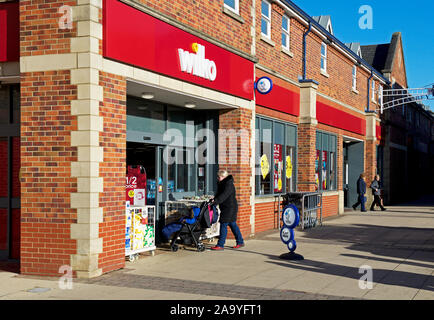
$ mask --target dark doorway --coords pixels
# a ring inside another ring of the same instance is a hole
[[[3,85],[0,85],[0,260],[19,260],[20,256],[20,221],[21,217],[20,202],[20,89],[19,85]]]
[[[344,197],[344,206],[349,209],[353,204],[357,202],[357,196],[358,198],[356,183],[360,175],[360,174],[364,172],[364,143],[359,141],[345,140],[344,137],[343,154],[344,161],[343,168],[343,175]]]

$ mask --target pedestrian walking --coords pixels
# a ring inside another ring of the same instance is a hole
[[[383,207],[382,201],[380,187],[380,176],[378,175],[376,175],[370,186],[370,189],[371,187],[374,198],[374,199],[370,208],[371,211],[375,211],[374,207],[376,205],[380,207],[382,211],[386,211],[387,209]]]
[[[366,184],[364,180],[364,173],[362,173],[357,181],[357,185],[358,201],[352,206],[355,211],[360,204],[361,206],[361,212],[367,212],[366,207],[365,209],[366,196],[365,198],[366,188]]]
[[[220,217],[220,234],[218,242],[216,246],[211,248],[213,250],[223,250],[226,241],[228,225],[229,226],[236,239],[236,246],[232,248],[237,249],[243,247],[245,244],[239,228],[236,223],[238,210],[238,204],[236,198],[236,193],[233,176],[228,174],[228,172],[224,170],[219,170],[217,179],[218,177],[217,191],[213,201],[214,204],[219,206],[221,212]]]

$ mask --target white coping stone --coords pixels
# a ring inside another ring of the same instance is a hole
[[[71,224],[71,237],[72,239],[81,240],[85,240],[98,239],[99,237],[99,224],[93,223],[95,224],[91,224],[88,223],[84,224]]]
[[[102,238],[98,238],[96,239],[78,239],[77,242],[77,254],[81,255],[98,254],[103,252],[103,240]]]
[[[78,53],[78,68],[94,68],[100,70],[102,69],[102,63],[103,59],[101,55],[95,53],[89,52],[85,52],[87,53]]]
[[[97,131],[72,131],[71,134],[71,146],[99,146],[99,132]]]
[[[96,116],[92,115],[80,115],[76,118],[78,118],[78,130],[83,130],[87,131],[87,130],[103,132],[103,117]]]
[[[72,15],[73,21],[93,21],[97,23],[99,22],[99,8],[96,6],[89,4],[85,4],[73,7],[72,8]]]
[[[80,224],[85,224],[102,223],[103,221],[103,208],[78,208],[77,211],[77,223]]]
[[[85,271],[89,272],[95,270],[97,270],[98,266],[98,254],[89,254],[85,255],[79,254],[74,254],[76,255],[71,255],[71,267],[75,270]]]
[[[98,85],[90,84],[81,84],[77,85],[77,94],[78,100],[84,99],[86,100],[90,99],[91,100],[103,101],[103,87]]]
[[[72,162],[71,165],[71,177],[99,177],[99,163],[97,162]]]
[[[85,146],[79,146],[77,147],[78,151],[78,162],[83,162],[81,161],[88,162],[103,162],[103,148],[101,147],[89,146],[91,147]]]
[[[90,5],[94,6],[98,8],[102,8],[102,0],[78,0],[77,4],[80,5]]]
[[[71,84],[90,84],[99,85],[99,70],[91,68],[82,68],[78,69],[75,69],[71,70]]]
[[[134,72],[133,67],[117,62],[106,59],[102,59],[102,70],[105,72],[117,75],[121,75],[120,76],[133,78],[134,76]]]
[[[89,52],[97,54],[99,53],[99,41],[97,38],[91,37],[78,37],[74,38],[70,39],[71,52],[81,53],[84,52]]]
[[[79,177],[77,180],[77,192],[81,193],[85,193],[90,192],[88,193],[93,193],[97,192],[98,193],[102,193],[103,191],[104,181],[102,177],[90,177],[92,178],[86,177]]]
[[[87,192],[85,193],[71,193],[71,208],[98,208],[99,206],[99,193],[93,193]]]
[[[88,36],[93,37],[97,39],[102,40],[103,36],[103,32],[102,25],[93,21],[79,21],[77,24],[77,36],[82,37]]]
[[[136,68],[133,68],[133,75],[132,79],[145,82],[156,85],[160,84],[159,83],[159,75],[155,73],[148,71]]]
[[[66,54],[62,54],[44,55],[32,56],[20,57],[20,69],[21,73],[30,72],[38,72],[60,70],[68,70],[77,68],[77,54],[73,53]]]
[[[88,115],[99,116],[99,101],[97,100],[92,100],[89,99],[85,100],[75,100],[71,101],[71,114],[74,115]]]

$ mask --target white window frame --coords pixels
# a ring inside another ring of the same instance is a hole
[[[357,91],[357,67],[355,64],[352,69],[352,86],[353,90]]]
[[[381,107],[382,104],[383,96],[383,87],[381,84],[379,87],[378,99],[378,103]]]
[[[326,72],[327,72],[327,44],[323,42],[322,41],[321,48],[321,71]],[[323,46],[325,49],[325,55],[323,55],[322,50]],[[324,61],[324,69],[322,66],[322,61]]]
[[[261,34],[265,37],[271,39],[271,3],[267,1],[263,0],[261,2]],[[262,11],[262,3],[264,3],[268,4],[269,11],[268,14],[270,16],[265,16],[263,12]],[[263,18],[267,23],[267,34],[264,34],[262,31],[262,22]]]
[[[372,93],[372,97],[371,99],[374,103],[375,101],[375,81],[373,78],[371,87]]]
[[[283,48],[288,51],[290,51],[290,19],[288,16],[284,15],[282,17],[282,35],[286,35],[287,42],[284,46],[282,43],[282,48]],[[287,19],[287,29],[284,29],[283,24],[283,20],[286,19]]]
[[[238,16],[239,14],[239,0],[234,0],[234,2],[235,8],[231,7],[230,5],[226,4],[225,0],[224,2],[224,7],[233,12],[237,14]]]

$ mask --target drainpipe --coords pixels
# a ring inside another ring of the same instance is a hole
[[[369,113],[370,109],[370,91],[371,85],[370,83],[373,77],[373,71],[371,68],[371,74],[369,78],[368,79],[368,87],[367,94],[368,92],[367,103],[367,110]]]
[[[306,33],[303,34],[303,80],[306,80],[306,41],[307,35],[311,32],[311,28],[312,28],[311,22],[309,22],[309,27]]]

